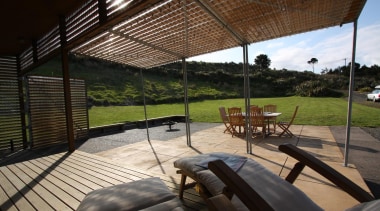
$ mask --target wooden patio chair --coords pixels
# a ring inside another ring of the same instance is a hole
[[[277,105],[271,104],[266,104],[268,105],[264,105],[264,112],[268,112],[275,113],[277,112]],[[277,122],[276,121],[276,117],[269,117],[271,118],[267,119],[268,123],[273,125],[273,133],[277,132],[276,131],[276,126]],[[269,128],[268,129],[269,131]]]
[[[228,116],[232,132],[232,137],[244,134],[245,130],[245,124],[241,109],[240,107],[230,107],[232,108],[228,108],[228,112],[229,116]],[[243,128],[243,133],[241,130],[242,126]],[[237,129],[238,127],[238,131]]]
[[[253,133],[251,134],[257,134],[260,132],[262,133],[263,139],[266,135],[266,123],[264,119],[263,110],[262,108],[256,107],[250,107],[250,118],[251,128]],[[258,132],[258,128],[262,128],[262,130]]]
[[[292,184],[306,165],[332,182],[338,187],[357,200],[360,204],[352,207],[352,210],[361,210],[365,208],[369,210],[380,210],[380,200],[375,200],[373,196],[367,192],[343,175],[320,160],[296,146],[289,144],[284,144],[279,146],[279,150],[294,158],[298,161],[285,179],[269,172],[264,169],[261,175],[264,182],[257,182],[253,180],[249,181],[250,177],[242,178],[245,176],[237,173],[233,170],[221,160],[218,160],[209,162],[208,167],[224,184],[223,193],[214,196],[207,199],[209,210],[237,210],[237,207],[241,208],[242,203],[250,210],[323,210],[318,206],[305,194]],[[270,184],[277,184],[269,187],[262,187]]]
[[[225,107],[219,107],[219,112],[222,120],[226,128],[224,131],[224,133],[228,132],[228,133],[232,134],[233,131],[232,130],[229,119],[226,112]]]
[[[294,135],[289,129],[291,125],[292,125],[295,118],[297,114],[299,106],[296,106],[295,110],[291,119],[289,122],[283,121],[278,122],[277,125],[283,130],[279,135],[280,137],[285,134],[290,135],[288,136],[293,137]]]

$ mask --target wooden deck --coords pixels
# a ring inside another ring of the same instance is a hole
[[[151,177],[160,177],[174,193],[178,194],[178,183],[171,178],[165,175],[153,175],[146,172],[132,169],[105,158],[76,150],[74,153],[60,153],[18,163],[0,167],[0,210],[75,210],[87,193],[93,190],[105,187]],[[183,205],[186,210],[199,210],[206,209],[203,200],[192,190],[184,195]]]

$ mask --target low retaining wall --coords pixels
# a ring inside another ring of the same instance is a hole
[[[119,123],[101,126],[94,127],[90,128],[89,133],[89,137],[94,137],[109,134],[117,133],[122,132],[125,130],[127,130],[139,128],[146,128],[146,124],[148,123],[148,127],[150,127],[161,126],[163,122],[172,121],[179,122],[183,122],[187,121],[185,115],[173,115],[171,116],[166,116],[148,119],[147,120],[139,120],[135,122],[131,122]]]

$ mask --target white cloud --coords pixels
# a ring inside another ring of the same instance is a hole
[[[306,62],[315,57],[319,60],[315,67],[315,72],[318,73],[324,68],[333,69],[351,62],[353,38],[353,29],[352,24],[348,24],[340,28],[336,27],[292,36],[253,44],[249,46],[249,62],[252,63],[255,57],[260,54],[266,54],[272,60],[271,68],[281,69],[284,68],[291,70],[297,70],[302,71],[307,70],[312,71],[312,67]],[[359,28],[357,33],[356,62],[364,65],[371,66],[375,64],[380,65],[380,35],[380,23],[374,24]],[[243,51],[241,47],[231,49],[196,57],[190,58],[190,60],[210,62],[231,62],[239,63],[243,61]]]
[[[286,47],[276,49],[269,58],[272,60],[272,68],[280,69],[284,68],[298,70],[311,70],[311,66],[307,62],[313,57],[319,59],[318,64],[315,65],[315,72],[320,72],[323,68],[333,69],[348,63],[351,61],[352,54],[353,34],[353,30],[342,29],[339,33],[332,36],[327,36],[328,32],[326,31],[322,38],[316,41],[304,39],[294,45],[290,45]],[[380,48],[380,37],[376,35],[380,34],[380,25],[373,25],[365,27],[358,30],[357,34],[356,55],[356,62],[362,65],[365,64],[368,66],[375,64],[380,64],[380,55],[378,52]]]
[[[358,33],[357,52],[357,58],[361,58],[358,60],[362,65],[365,64],[368,66],[371,66],[375,64],[380,65],[380,36],[379,38],[380,30],[380,24],[377,24],[362,28]]]
[[[267,48],[275,48],[284,46],[284,43],[282,42],[269,42],[267,46]]]

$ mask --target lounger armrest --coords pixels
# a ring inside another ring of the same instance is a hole
[[[226,186],[227,191],[230,192],[235,193],[244,204],[251,210],[274,210],[256,191],[251,188],[249,184],[244,180],[235,172],[227,165],[221,160],[217,160],[215,161],[209,162],[208,167]]]
[[[283,144],[279,146],[279,150],[285,153],[299,161],[294,168],[297,170],[290,172],[287,178],[288,182],[290,180],[295,180],[296,178],[302,170],[305,165],[309,167],[317,172],[332,182],[360,202],[365,202],[374,200],[374,197],[343,175],[320,160],[303,150],[291,144]],[[290,179],[288,177],[292,177]]]

